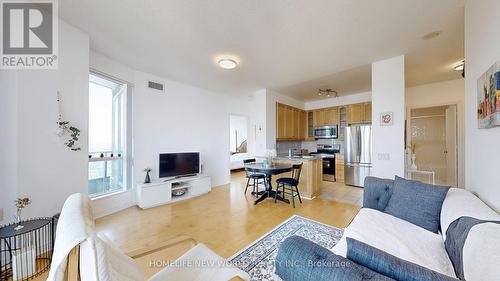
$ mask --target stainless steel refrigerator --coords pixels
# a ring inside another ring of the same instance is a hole
[[[372,166],[372,125],[351,125],[345,128],[345,165],[344,169],[345,175],[345,184],[362,187],[364,186],[364,181],[365,177],[370,175]]]

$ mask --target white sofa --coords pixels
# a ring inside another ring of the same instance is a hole
[[[392,186],[390,180],[382,180],[370,185],[365,184],[364,201],[364,206],[346,229],[340,241],[332,250],[335,254],[346,257],[347,247],[346,236],[370,245],[402,259],[418,264],[443,274],[456,278],[453,266],[444,245],[446,231],[452,222],[463,216],[467,216],[483,220],[500,221],[500,215],[491,209],[477,197],[468,191],[452,187],[448,192],[442,207],[440,221],[441,233],[433,233],[416,225],[383,212],[388,200]],[[482,280],[500,280],[500,224],[492,223],[475,225],[470,231],[463,249],[464,276],[467,281]]]

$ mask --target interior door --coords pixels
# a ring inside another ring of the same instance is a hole
[[[446,148],[445,153],[447,169],[447,183],[452,186],[457,186],[457,131],[457,110],[456,105],[451,105],[447,107],[445,115],[446,121]]]

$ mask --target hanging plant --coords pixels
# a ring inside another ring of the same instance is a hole
[[[82,149],[76,144],[79,140],[80,135],[81,131],[76,127],[70,125],[69,121],[67,121],[63,120],[61,110],[61,103],[60,94],[58,90],[57,95],[58,109],[59,111],[57,124],[58,126],[58,132],[57,134],[61,137],[65,135],[69,135],[69,138],[64,144],[73,151],[78,151]]]
[[[70,138],[64,143],[67,147],[68,147],[73,151],[78,151],[82,149],[78,146],[75,146],[79,139],[80,134],[80,130],[79,129],[75,127],[70,125],[68,121],[58,121],[58,124],[60,132],[60,136],[65,135],[63,134],[68,134]]]

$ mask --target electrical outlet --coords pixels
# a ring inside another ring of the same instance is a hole
[[[390,154],[388,153],[379,153],[378,156],[378,160],[390,160]]]

